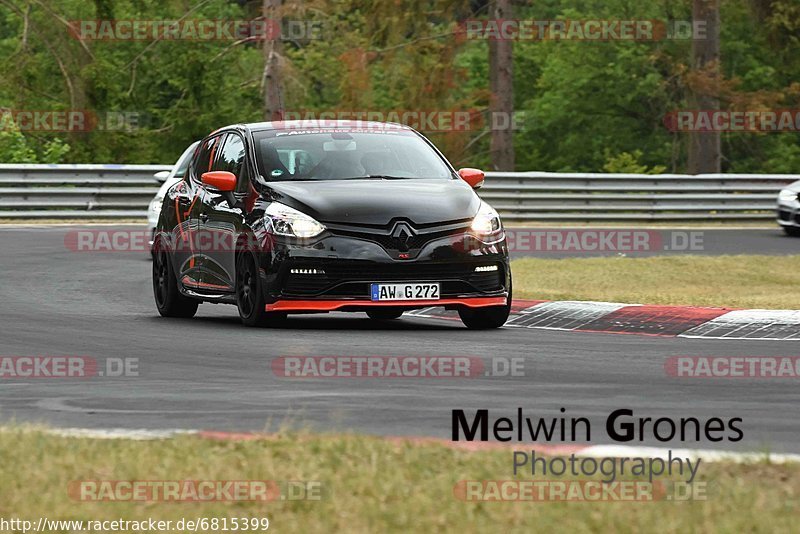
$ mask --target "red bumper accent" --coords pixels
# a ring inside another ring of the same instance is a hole
[[[384,307],[388,306],[395,307],[416,307],[420,308],[440,306],[459,305],[473,308],[506,305],[507,297],[475,297],[473,298],[451,298],[436,300],[381,301],[361,300],[280,300],[272,304],[266,304],[266,311],[284,312],[301,311],[316,311],[320,312],[333,311],[346,307]]]

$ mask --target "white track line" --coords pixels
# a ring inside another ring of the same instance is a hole
[[[110,429],[68,428],[58,429],[43,429],[45,433],[61,437],[96,439],[110,439],[145,440],[157,440],[168,439],[183,435],[192,435],[198,432],[194,430],[187,430],[173,429],[161,430],[139,429],[124,429],[120,428]]]
[[[700,459],[704,462],[756,463],[766,461],[777,464],[792,463],[800,463],[800,454],[773,454],[765,452],[739,452],[712,450],[673,449],[650,447],[639,447],[612,445],[594,445],[575,453],[576,456],[597,458],[610,457],[620,458],[625,457],[638,457],[668,459],[671,451],[672,458],[680,457],[693,460]]]

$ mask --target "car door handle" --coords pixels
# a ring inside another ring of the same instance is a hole
[[[209,218],[209,217],[207,214],[203,213],[202,212],[199,216],[200,221],[205,222],[207,222]]]

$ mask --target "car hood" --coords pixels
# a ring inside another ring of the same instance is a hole
[[[800,192],[800,180],[799,180],[792,183],[785,187],[783,188],[789,190],[796,191]]]
[[[405,218],[416,224],[424,224],[467,219],[475,216],[481,201],[468,184],[458,179],[401,179],[395,180],[365,179],[361,180],[346,180],[271,182],[268,187],[272,190],[271,199],[300,210],[323,223],[387,225],[395,218]]]

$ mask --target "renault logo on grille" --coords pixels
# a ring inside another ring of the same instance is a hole
[[[398,250],[406,251],[410,248],[409,245],[410,240],[417,234],[408,223],[402,222],[397,222],[394,227],[391,234],[392,237],[398,245]]]

